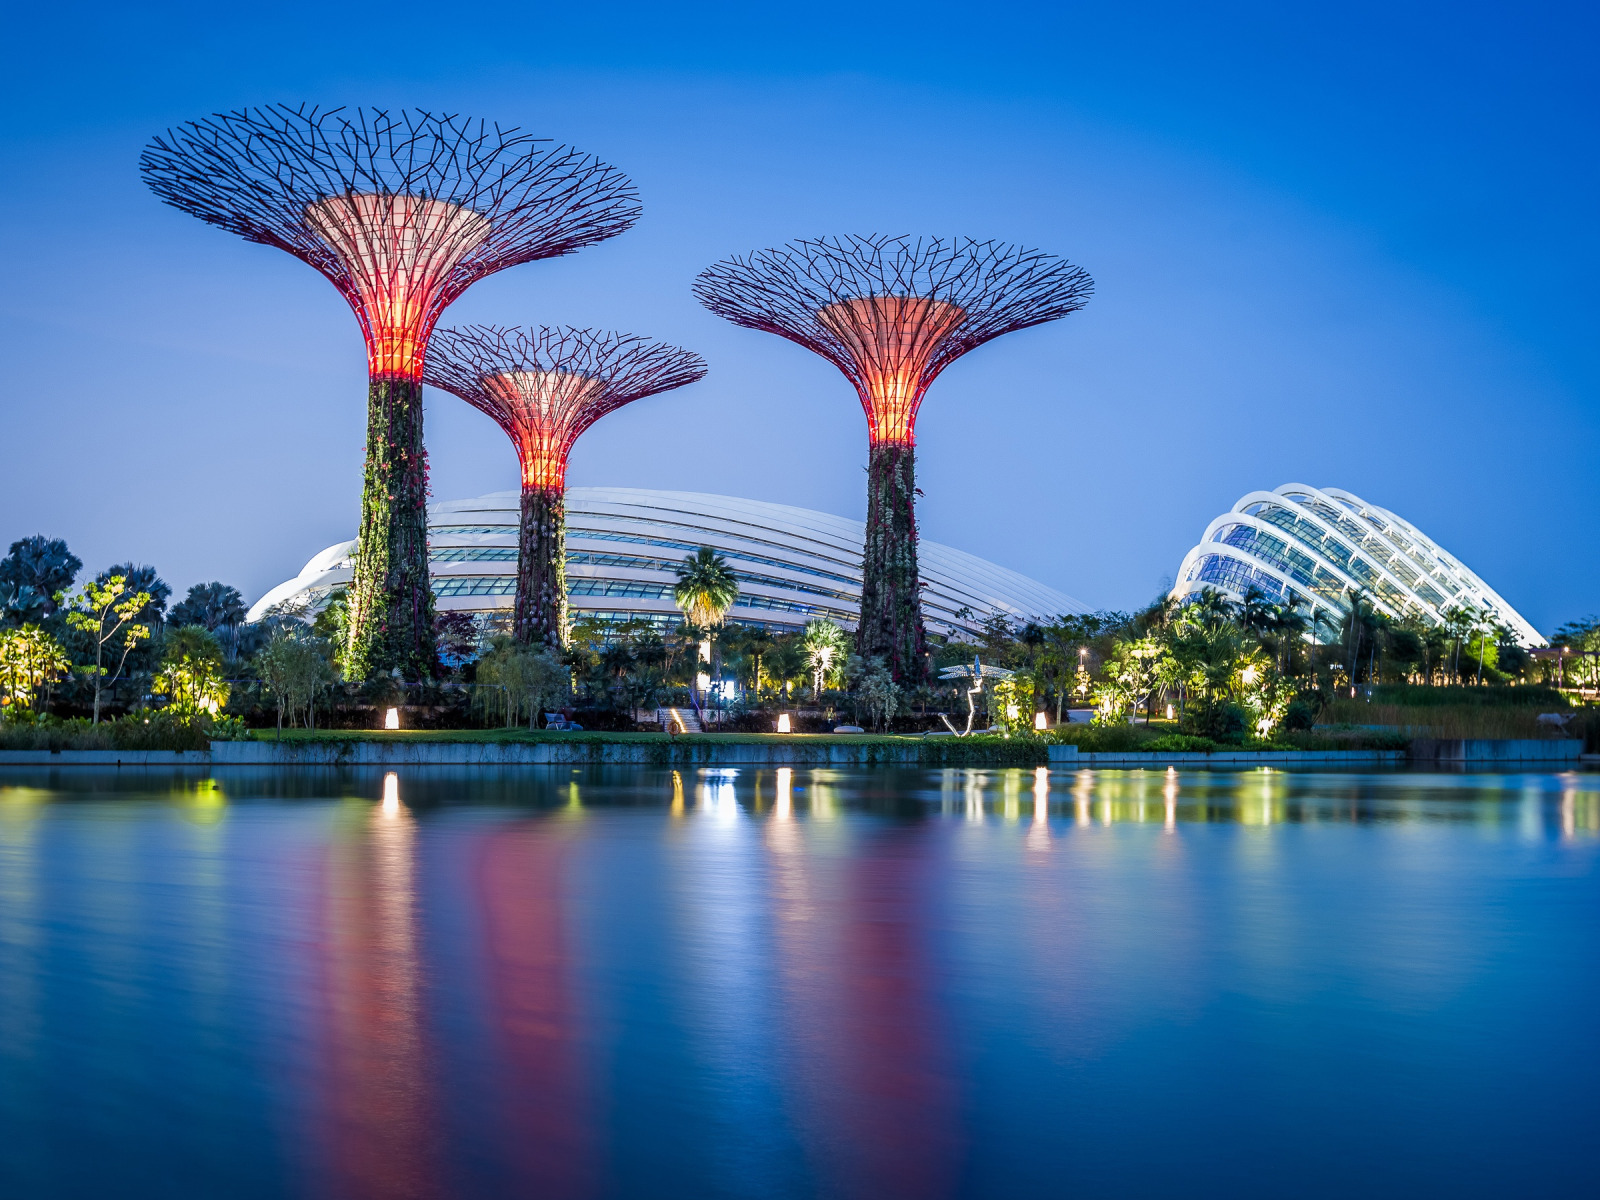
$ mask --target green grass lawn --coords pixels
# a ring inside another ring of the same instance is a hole
[[[590,744],[632,743],[667,743],[668,734],[652,732],[613,732],[591,731],[572,733],[501,728],[485,730],[284,730],[283,741],[372,742],[507,743],[576,742]],[[766,744],[771,743],[916,745],[924,743],[918,736],[826,734],[747,734],[686,734],[672,737],[673,743]],[[276,728],[251,730],[252,739],[265,741],[276,740]]]

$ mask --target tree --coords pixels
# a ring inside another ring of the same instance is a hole
[[[1147,637],[1118,643],[1105,667],[1106,681],[1102,684],[1099,696],[1103,712],[1118,716],[1127,708],[1131,708],[1131,716],[1136,716],[1139,709],[1148,699],[1158,682],[1158,665],[1164,650],[1156,639]]]
[[[194,722],[204,714],[215,716],[230,697],[230,686],[222,677],[223,651],[215,636],[201,625],[186,625],[167,633],[161,665],[152,682],[152,694],[168,698],[167,710],[184,722]]]
[[[151,602],[150,593],[129,590],[126,579],[120,576],[112,576],[103,583],[95,581],[84,583],[67,616],[69,624],[88,635],[94,646],[94,664],[83,669],[93,680],[93,722],[98,725],[103,687],[120,678],[130,653],[140,642],[150,637],[150,627],[136,620]],[[121,645],[115,672],[110,672],[105,663],[107,646],[117,649]]]
[[[242,595],[237,589],[216,581],[192,585],[184,600],[173,606],[167,618],[169,623],[176,626],[199,626],[214,634],[221,628],[240,625],[245,622],[247,611]]]
[[[458,610],[447,610],[436,613],[434,625],[436,641],[441,660],[448,667],[460,667],[473,660],[477,655],[481,634],[476,621],[471,613]]]
[[[20,628],[0,631],[0,705],[4,706],[3,716],[12,716],[23,708],[37,709],[39,694],[51,683],[66,676],[71,668],[70,659],[57,641],[37,625],[27,624]]]
[[[900,686],[896,684],[883,657],[874,657],[864,661],[854,657],[850,660],[855,669],[854,692],[868,710],[874,729],[881,729],[899,710],[903,694]]]
[[[847,640],[843,630],[827,618],[815,618],[806,624],[802,643],[812,672],[813,686],[813,699],[820,707],[823,687],[835,663],[843,661]],[[871,660],[883,666],[883,660],[878,658]]]
[[[514,723],[522,712],[526,712],[529,730],[536,729],[538,712],[564,704],[570,693],[571,672],[552,647],[523,645],[508,635],[497,635],[491,639],[487,650],[478,661],[477,677],[479,684],[499,691],[508,726]]]
[[[165,618],[167,602],[171,595],[171,588],[159,575],[154,567],[129,562],[111,567],[96,576],[96,582],[105,587],[114,576],[122,578],[128,593],[145,593],[149,598],[134,619],[139,623],[152,626],[160,625]]]
[[[314,728],[314,707],[317,694],[336,678],[333,660],[334,643],[303,628],[279,627],[254,659],[254,670],[276,702],[278,735],[280,739],[286,710],[290,717],[301,708],[305,708],[307,728]]]
[[[678,582],[674,589],[674,599],[688,623],[706,629],[714,628],[722,623],[728,610],[734,605],[738,595],[738,580],[725,558],[710,547],[701,547],[696,553],[689,555],[676,569]]]
[[[39,621],[56,614],[62,594],[72,587],[82,563],[68,548],[64,540],[35,535],[12,543],[8,555],[0,561],[0,601],[6,618],[20,624],[27,621]]]

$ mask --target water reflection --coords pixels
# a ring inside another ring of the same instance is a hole
[[[496,1184],[506,1194],[575,1197],[593,1194],[599,1177],[592,1082],[580,1050],[584,1037],[584,1015],[575,984],[577,948],[568,930],[568,861],[579,826],[566,819],[523,820],[500,827],[480,839],[476,867],[488,978],[489,1022],[495,1048],[492,1099],[486,1115],[502,1133],[497,1149],[504,1155],[504,1169]]]
[[[308,1140],[321,1149],[322,1164],[314,1173],[321,1192],[350,1197],[429,1197],[439,1194],[433,1139],[438,1124],[428,1073],[414,879],[416,820],[400,803],[397,775],[387,774],[378,806],[344,806],[336,815],[321,870],[320,926],[313,969],[319,992],[313,1000],[320,1019],[313,1033],[317,1048]]]
[[[1026,769],[902,771],[554,769],[513,771],[428,770],[96,776],[68,787],[0,774],[0,1179],[10,1195],[440,1196],[872,1196],[1179,1194],[1200,1175],[1228,1195],[1363,1194],[1363,1180],[1391,1178],[1395,1194],[1562,1194],[1587,1175],[1600,985],[1600,776],[1580,773],[1493,776]],[[1252,1155],[1235,1153],[1238,1128],[1254,1131]]]

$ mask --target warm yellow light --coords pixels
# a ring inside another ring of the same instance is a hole
[[[400,728],[398,708],[390,707],[386,712],[384,728],[390,730],[397,730]]]
[[[1249,665],[1243,671],[1241,677],[1243,682],[1247,685],[1253,684],[1257,676],[1257,672],[1254,665]]]
[[[792,815],[792,769],[788,767],[779,767],[777,771],[775,807],[774,814],[777,819],[789,819]]]
[[[1018,719],[1020,711],[1018,706],[1014,704],[1008,704],[1006,707],[1006,716],[1007,720],[1013,721]]]
[[[791,728],[790,715],[786,713],[779,713],[777,720],[777,732],[781,734],[787,734],[791,732]]]
[[[1038,731],[1043,731],[1047,729],[1047,716],[1045,712],[1040,711],[1035,713],[1034,722],[1034,728]]]
[[[1165,710],[1166,719],[1171,720],[1174,718],[1174,706],[1170,703],[1166,705]]]

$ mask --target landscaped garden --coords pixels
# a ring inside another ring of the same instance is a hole
[[[933,645],[925,684],[904,686],[877,660],[855,656],[847,631],[823,619],[790,633],[722,623],[732,595],[723,564],[708,550],[688,557],[680,572],[681,625],[664,632],[651,622],[576,621],[565,649],[521,643],[482,617],[447,612],[435,619],[440,660],[422,680],[379,675],[357,684],[343,679],[344,603],[339,596],[318,612],[278,612],[248,623],[241,594],[220,582],[197,585],[178,603],[153,567],[124,562],[80,581],[81,563],[62,542],[37,537],[15,542],[0,564],[0,749],[202,749],[215,738],[273,737],[483,740],[708,738],[756,741],[798,737],[918,739],[951,743],[938,759],[954,761],[973,755],[1039,756],[1048,742],[1070,742],[1085,751],[1206,751],[1219,748],[1324,750],[1401,748],[1415,738],[1582,736],[1592,750],[1598,738],[1588,651],[1600,648],[1600,621],[1563,626],[1554,641],[1575,651],[1555,686],[1551,660],[1531,658],[1503,631],[1463,615],[1452,627],[1391,621],[1356,596],[1342,627],[1311,629],[1301,615],[1253,596],[1238,605],[1213,592],[1180,606],[1164,599],[1137,613],[1105,612],[1023,624],[993,614],[977,639]],[[581,732],[548,730],[551,717],[583,727]]]

